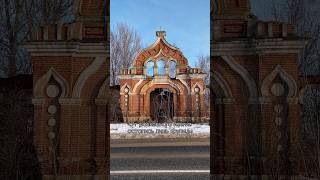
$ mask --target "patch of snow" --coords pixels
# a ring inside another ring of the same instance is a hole
[[[208,138],[210,135],[210,127],[208,123],[202,124],[180,123],[122,123],[120,124],[111,124],[110,129],[111,139],[128,139],[151,138],[191,138]]]

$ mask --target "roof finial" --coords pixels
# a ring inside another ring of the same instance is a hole
[[[166,31],[162,31],[161,25],[160,27],[160,31],[156,31],[156,36],[160,38],[164,38],[166,35]]]

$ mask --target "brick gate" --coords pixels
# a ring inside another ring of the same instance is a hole
[[[306,42],[295,35],[293,25],[277,22],[262,22],[250,13],[249,0],[212,0],[211,17],[211,128],[211,172],[219,179],[237,176],[247,178],[247,173],[256,176],[270,174],[270,160],[274,154],[284,160],[280,167],[292,167],[279,169],[281,173],[298,172],[297,143],[300,137],[301,120],[300,115],[299,95],[303,85],[299,83],[299,73],[297,64],[298,54]],[[108,46],[109,4],[101,0],[77,0],[74,6],[75,22],[68,24],[56,24],[37,28],[32,35],[32,39],[26,46],[32,55],[33,73],[34,141],[44,179],[51,179],[56,175],[63,179],[106,179],[109,167],[109,123],[107,115],[109,82],[107,78],[109,57]],[[141,97],[131,92],[142,91],[144,95],[149,94],[157,88],[171,89],[171,93],[182,94],[201,92],[202,84],[194,83],[189,87],[187,82],[163,83],[145,86],[139,79],[132,79],[132,82],[122,83],[121,98],[125,103],[126,93],[132,93],[127,102],[133,108],[127,110],[132,121],[150,116],[148,107],[150,103],[149,96]],[[176,101],[180,103],[174,112],[177,117],[185,117],[192,111],[183,96],[177,96]],[[135,62],[137,66],[133,71],[124,70],[121,74],[124,78],[132,73],[144,75],[144,53]],[[182,62],[178,72],[187,73],[186,63],[183,56],[174,50],[173,55]],[[190,72],[195,76],[202,73],[195,69]],[[123,102],[122,111],[126,108]],[[135,82],[142,86],[134,86]],[[152,50],[148,54],[153,54]]]

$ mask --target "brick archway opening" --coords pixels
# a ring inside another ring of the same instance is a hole
[[[156,88],[155,90],[150,93],[150,114],[152,121],[158,122],[159,123],[170,122],[173,120],[174,114],[174,95],[169,89],[165,88]]]

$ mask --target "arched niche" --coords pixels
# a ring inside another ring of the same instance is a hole
[[[132,89],[131,86],[126,83],[120,88],[120,94],[123,94],[125,92],[125,88],[128,88],[129,90],[128,94],[129,93],[132,93]]]
[[[298,92],[298,88],[296,83],[293,77],[289,74],[279,65],[277,65],[276,68],[265,77],[262,83],[261,88],[261,95],[264,97],[268,97],[272,96],[270,93],[270,88],[274,79],[278,76],[277,75],[287,84],[289,92],[288,93],[288,97],[296,97]]]
[[[166,61],[162,59],[161,59],[157,61],[156,60],[157,71],[157,75],[162,76],[166,75]]]
[[[169,76],[171,78],[176,78],[177,68],[177,62],[175,60],[171,60],[168,62],[168,66]]]
[[[254,79],[248,71],[248,70],[243,67],[243,66],[238,63],[237,62],[235,58],[231,56],[221,56],[224,61],[228,64],[233,71],[240,75],[240,76],[246,84],[246,86],[247,86],[250,98],[254,98],[258,97],[258,92],[256,83]]]
[[[232,91],[230,86],[226,80],[225,80],[221,74],[216,71],[212,70],[212,72],[211,76],[214,82],[210,83],[210,91],[215,92],[216,96],[221,97],[227,98],[231,98],[233,95],[232,96]]]
[[[146,62],[145,65],[146,76],[151,77],[155,76],[154,75],[154,68],[155,64],[154,61],[150,60]]]
[[[97,99],[105,99],[109,98],[109,78],[106,78],[99,89],[97,97]]]
[[[203,87],[203,85],[198,84],[200,83],[196,83],[192,86],[191,91],[192,93],[196,93],[196,90],[194,89],[199,88],[200,89],[199,93],[202,94],[205,92],[205,87]]]
[[[60,97],[62,97],[63,98],[68,96],[69,91],[69,87],[68,83],[54,68],[50,68],[43,76],[39,78],[39,79],[34,87],[34,97],[37,98],[41,98],[45,97],[45,88],[47,85],[51,77],[58,83],[61,88],[61,93]]]

